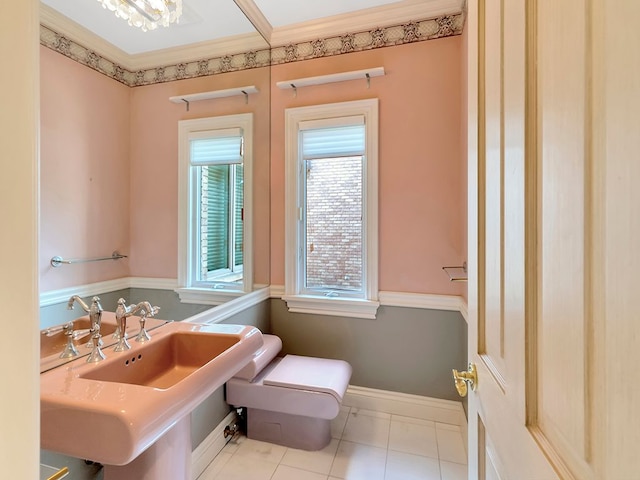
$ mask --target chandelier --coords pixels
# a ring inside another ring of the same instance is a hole
[[[164,26],[177,22],[182,13],[182,0],[98,0],[103,7],[115,12],[115,15],[128,21],[129,25],[139,27],[144,31],[153,30],[159,25]]]

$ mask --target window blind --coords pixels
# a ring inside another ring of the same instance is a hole
[[[189,135],[190,147],[190,159],[191,165],[237,164],[242,163],[243,151],[243,141],[242,130],[238,128],[228,129],[200,132],[194,132]]]
[[[302,141],[302,156],[304,160],[333,157],[354,156],[365,155],[365,127],[363,123],[362,125],[350,125],[337,127],[312,129],[301,131]]]

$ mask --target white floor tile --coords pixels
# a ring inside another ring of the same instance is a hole
[[[391,417],[391,422],[395,421],[409,423],[414,424],[431,426],[435,428],[435,421],[417,418],[406,416],[402,416],[393,414]]]
[[[328,475],[338,448],[339,440],[333,438],[329,445],[320,451],[308,451],[289,448],[282,459],[281,464],[321,474]]]
[[[226,463],[219,473],[215,476],[215,480],[270,480],[274,473],[278,465],[275,463],[253,459],[249,456],[239,455],[234,455]]]
[[[243,435],[226,445],[197,480],[466,480],[468,471],[466,446],[464,436],[466,425],[460,426],[458,420],[451,422],[439,412],[432,417],[423,414],[411,417],[412,411],[400,407],[383,412],[343,406],[338,416],[331,423],[332,441],[325,449],[315,452],[294,449],[250,439]]]
[[[284,465],[280,464],[276,470],[271,480],[327,480],[327,476],[320,474]]]
[[[213,480],[217,474],[221,471],[224,466],[232,456],[232,453],[220,452],[214,459],[207,467],[198,478],[198,480]]]
[[[468,476],[468,469],[467,465],[455,463],[444,461],[440,461],[441,473],[441,480],[467,480]]]
[[[440,480],[440,469],[439,462],[436,458],[432,458],[405,453],[392,451],[388,452],[385,475],[384,480]]]
[[[391,420],[391,414],[383,412],[374,411],[374,410],[363,409],[355,407],[350,408],[350,413],[356,416],[360,415],[364,415],[384,419]]]
[[[386,449],[351,442],[341,441],[338,447],[338,450],[330,472],[330,476],[348,480],[384,480],[384,475],[386,460]]]
[[[438,452],[440,460],[456,463],[467,464],[467,455],[465,446],[460,428],[456,426],[440,423],[436,423],[436,433],[438,448]]]
[[[238,449],[234,454],[234,456],[241,456],[260,461],[265,461],[277,464],[281,461],[287,449],[287,447],[250,439],[245,439],[243,442],[239,443]]]
[[[423,421],[419,423],[408,423],[406,417],[400,417],[404,421],[397,421],[394,416],[390,424],[389,450],[436,458],[438,458],[438,447],[436,437],[436,429],[434,422]]]
[[[222,451],[228,453],[232,454],[236,452],[239,448],[240,444],[247,440],[247,437],[243,435],[241,435],[234,437],[233,440],[229,441],[225,446]]]
[[[349,407],[341,406],[340,411],[337,417],[331,421],[331,434],[332,438],[341,439],[344,429],[346,423],[349,415],[350,409]]]
[[[358,410],[352,408],[346,423],[346,425],[341,439],[351,442],[359,443],[387,449],[388,445],[390,424],[390,415],[386,414],[379,414],[371,415],[369,411]]]

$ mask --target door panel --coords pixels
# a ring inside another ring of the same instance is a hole
[[[504,209],[504,141],[503,88],[503,57],[502,53],[503,31],[501,0],[485,0],[484,9],[488,14],[484,16],[485,21],[479,33],[480,58],[484,58],[482,73],[484,87],[482,93],[483,101],[484,151],[481,160],[483,195],[481,199],[481,207],[484,213],[484,237],[481,241],[484,248],[480,250],[481,262],[483,266],[484,288],[483,308],[479,312],[482,326],[479,336],[478,352],[498,383],[505,389],[504,338],[504,260],[503,255]]]
[[[477,389],[469,394],[469,478],[638,480],[640,469],[640,416],[635,414],[640,400],[640,374],[635,367],[640,361],[640,317],[637,299],[640,288],[640,133],[640,56],[635,49],[640,43],[640,1],[626,0],[469,0],[466,34],[468,60],[469,330],[469,360],[477,365]]]
[[[590,451],[589,385],[591,367],[589,363],[590,337],[590,290],[588,264],[585,260],[589,238],[591,193],[589,188],[591,160],[587,116],[590,101],[587,95],[587,11],[584,0],[538,0],[537,18],[546,20],[538,23],[537,50],[538,65],[537,88],[538,155],[535,160],[538,167],[538,251],[530,253],[537,256],[538,271],[537,279],[538,305],[531,319],[537,326],[537,347],[534,358],[538,375],[529,388],[532,396],[536,391],[536,401],[530,403],[534,408],[532,426],[537,426],[553,451],[565,460],[569,468],[581,478],[590,478],[592,474],[588,466]]]

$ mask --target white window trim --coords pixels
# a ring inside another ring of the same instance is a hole
[[[285,294],[282,298],[286,301],[289,311],[293,312],[374,319],[379,306],[378,297],[378,98],[347,102],[285,109]],[[364,291],[365,298],[328,298],[323,296],[305,295],[300,294],[301,273],[298,267],[298,245],[300,241],[298,231],[298,159],[299,123],[301,122],[351,116],[364,115],[366,128],[366,159],[364,170],[366,186],[364,196],[365,251],[365,258],[363,274],[366,285]]]
[[[213,305],[217,305],[238,297],[252,290],[253,270],[253,211],[253,113],[239,114],[178,121],[178,154],[179,160],[178,189],[178,287],[175,291],[179,294],[181,302]],[[192,267],[188,260],[191,256],[193,241],[190,225],[192,216],[189,186],[190,178],[190,158],[189,133],[237,127],[243,129],[244,143],[244,156],[243,160],[244,180],[243,263],[243,285],[238,288],[209,289],[198,287],[194,287],[190,284],[192,276]]]

